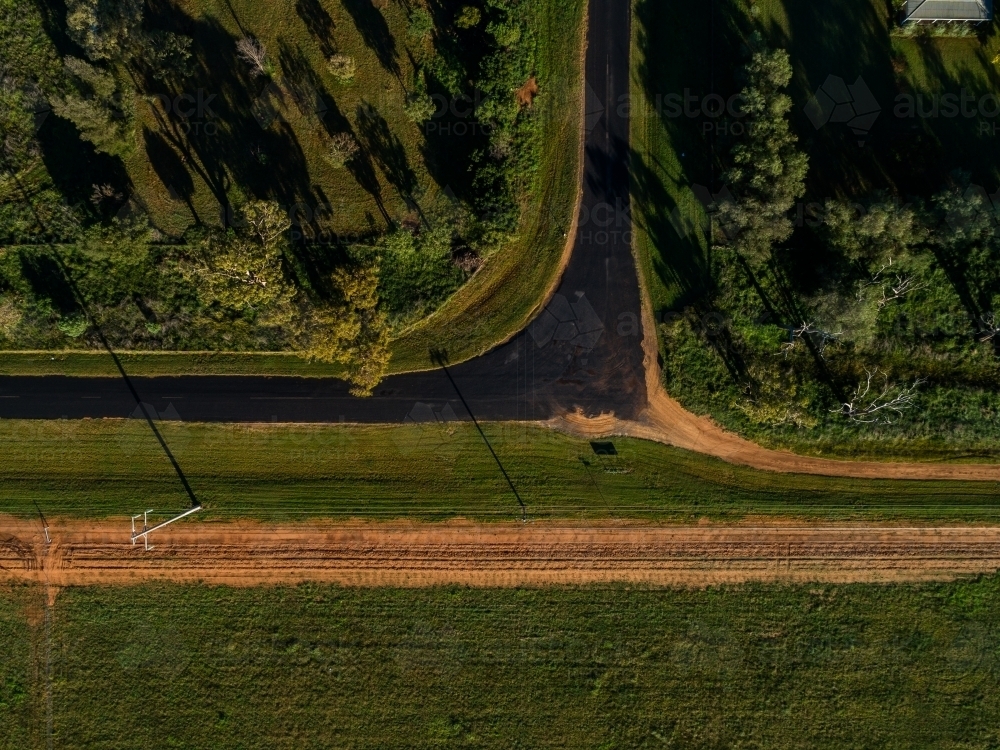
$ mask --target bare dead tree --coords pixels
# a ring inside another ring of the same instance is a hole
[[[873,287],[878,287],[881,296],[877,303],[878,308],[881,309],[894,300],[902,298],[911,292],[926,287],[926,283],[918,282],[915,275],[902,273],[891,273],[895,280],[887,279],[882,275],[891,270],[894,262],[891,257],[888,263],[883,265],[873,275],[869,282],[862,284],[858,294],[859,301],[863,298],[866,290]]]
[[[240,58],[250,66],[251,77],[256,77],[260,75],[267,75],[269,70],[269,64],[265,49],[261,42],[253,37],[247,36],[239,40],[236,44],[237,53]]]
[[[91,203],[96,207],[107,199],[111,199],[114,202],[121,201],[123,197],[121,193],[117,191],[109,184],[92,184],[92,193],[90,199]]]
[[[798,343],[807,337],[811,340],[822,357],[826,347],[835,342],[841,336],[842,332],[835,333],[816,328],[814,324],[803,322],[800,326],[790,330],[790,340],[782,345],[782,350],[787,358],[788,354],[795,348]]]
[[[877,367],[870,371],[866,368],[866,379],[859,383],[852,397],[838,408],[830,411],[846,416],[852,422],[868,424],[892,424],[893,420],[901,416],[903,411],[913,406],[918,386],[923,383],[924,379],[916,378],[911,386],[890,385],[886,373],[881,373]],[[873,383],[880,373],[883,381],[880,389],[876,382],[873,390]]]
[[[979,321],[980,329],[978,333],[980,342],[984,342],[994,340],[997,335],[1000,334],[1000,322],[994,312],[989,312],[982,316]]]

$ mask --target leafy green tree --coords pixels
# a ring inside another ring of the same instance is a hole
[[[768,50],[762,46],[759,37],[754,40],[756,48],[744,70],[747,83],[742,92],[742,109],[747,115],[747,135],[731,149],[731,166],[723,178],[738,199],[720,206],[720,221],[737,250],[753,264],[768,259],[772,246],[787,239],[794,228],[787,212],[804,193],[804,181],[808,168],[807,156],[796,147],[797,137],[790,131],[787,116],[793,102],[785,92],[793,74],[788,55],[784,50]]]
[[[380,257],[382,270],[380,288],[383,307],[392,317],[394,324],[399,325],[426,314],[442,303],[464,281],[464,273],[452,260],[453,254],[454,228],[447,222],[441,221],[432,229],[414,233],[403,228],[381,238],[374,251]]]
[[[385,314],[379,310],[379,264],[368,262],[352,268],[335,270],[330,279],[336,296],[335,301],[314,310],[308,345],[304,353],[309,359],[346,365],[348,379],[352,384],[351,394],[367,397],[384,377],[389,365],[389,328]]]
[[[187,76],[192,72],[192,55],[191,50],[192,38],[160,30],[156,30],[145,34],[140,40],[141,48],[140,52],[143,64],[150,68],[154,76],[162,80],[172,75]]]
[[[74,89],[63,96],[56,96],[51,99],[52,109],[57,115],[74,123],[80,131],[83,138],[91,142],[97,150],[113,155],[126,156],[133,147],[134,121],[134,107],[131,96],[123,95],[114,75],[77,58],[65,57],[64,66]]]
[[[130,57],[140,45],[140,39],[142,35],[143,0],[67,0],[67,30],[70,38],[81,46],[91,60],[117,61]]]
[[[143,0],[67,0],[67,29],[69,36],[81,46],[90,60],[114,63],[136,63],[148,68],[155,77],[163,79],[172,74],[185,75],[190,72],[191,47],[192,39],[162,30],[148,31],[143,29]]]
[[[271,307],[289,307],[294,296],[294,288],[287,280],[284,268],[284,254],[286,247],[284,233],[290,226],[290,220],[274,201],[252,201],[239,211],[240,228],[210,233],[200,244],[199,253],[184,266],[188,275],[203,283],[208,297],[224,307],[239,311],[261,309]]]
[[[89,322],[83,314],[75,313],[60,319],[56,324],[58,329],[69,338],[75,339],[81,337],[87,330],[89,326]]]
[[[427,89],[424,71],[420,70],[415,74],[413,89],[407,93],[404,107],[408,118],[420,125],[432,117],[436,110],[436,106]]]
[[[910,255],[914,248],[927,240],[929,232],[912,208],[901,206],[895,201],[884,200],[874,203],[866,210],[840,201],[828,200],[825,205],[824,218],[820,230],[831,246],[841,250],[849,259],[866,264],[878,262],[885,263],[891,258],[899,260]]]
[[[482,15],[480,9],[474,6],[466,5],[460,9],[455,21],[455,25],[459,28],[464,29],[470,29],[479,25],[481,21]]]
[[[433,19],[430,13],[426,8],[420,7],[416,7],[411,11],[409,15],[408,34],[417,39],[422,39],[431,33],[434,27]]]

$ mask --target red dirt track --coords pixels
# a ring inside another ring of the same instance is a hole
[[[258,523],[182,522],[154,534],[152,551],[129,543],[129,521],[56,520],[48,531],[53,543],[46,544],[40,522],[0,517],[0,579],[46,583],[54,587],[103,584],[126,585],[158,580],[244,586],[320,581],[345,585],[413,587],[452,584],[476,586],[531,586],[622,582],[687,587],[751,581],[882,582],[941,580],[1000,570],[1000,527],[735,526],[643,526],[620,524],[575,526],[564,523],[494,524],[344,523],[263,525]]]

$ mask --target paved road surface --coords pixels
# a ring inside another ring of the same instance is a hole
[[[631,227],[627,169],[628,121],[617,113],[617,103],[629,91],[630,4],[621,0],[591,0],[586,64],[585,165],[580,227],[570,262],[555,296],[541,315],[512,341],[474,360],[448,368],[477,419],[545,419],[564,410],[579,408],[588,414],[612,411],[621,418],[633,418],[645,406],[646,396],[642,362],[640,296],[629,240]],[[195,421],[395,422],[407,420],[467,419],[469,415],[443,371],[389,377],[369,400],[350,397],[344,382],[306,378],[204,376],[132,378],[138,396],[162,417]],[[117,379],[14,376],[0,378],[0,418],[121,417],[140,413],[126,383]]]

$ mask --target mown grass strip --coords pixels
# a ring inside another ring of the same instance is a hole
[[[520,519],[520,510],[473,425],[465,423],[386,426],[185,424],[164,422],[160,430],[206,509],[205,518],[251,517],[274,520],[332,517],[444,519],[459,516],[487,520]],[[690,521],[705,517],[730,521],[759,514],[821,519],[977,521],[1000,519],[996,482],[860,480],[762,472],[647,441],[613,438],[617,456],[598,456],[587,441],[525,424],[487,423],[482,426],[526,504],[528,518],[636,518]],[[85,517],[123,516],[147,508],[168,511],[186,508],[187,500],[152,434],[139,420],[0,421],[0,511],[33,517],[36,503],[48,517],[61,514]]]

